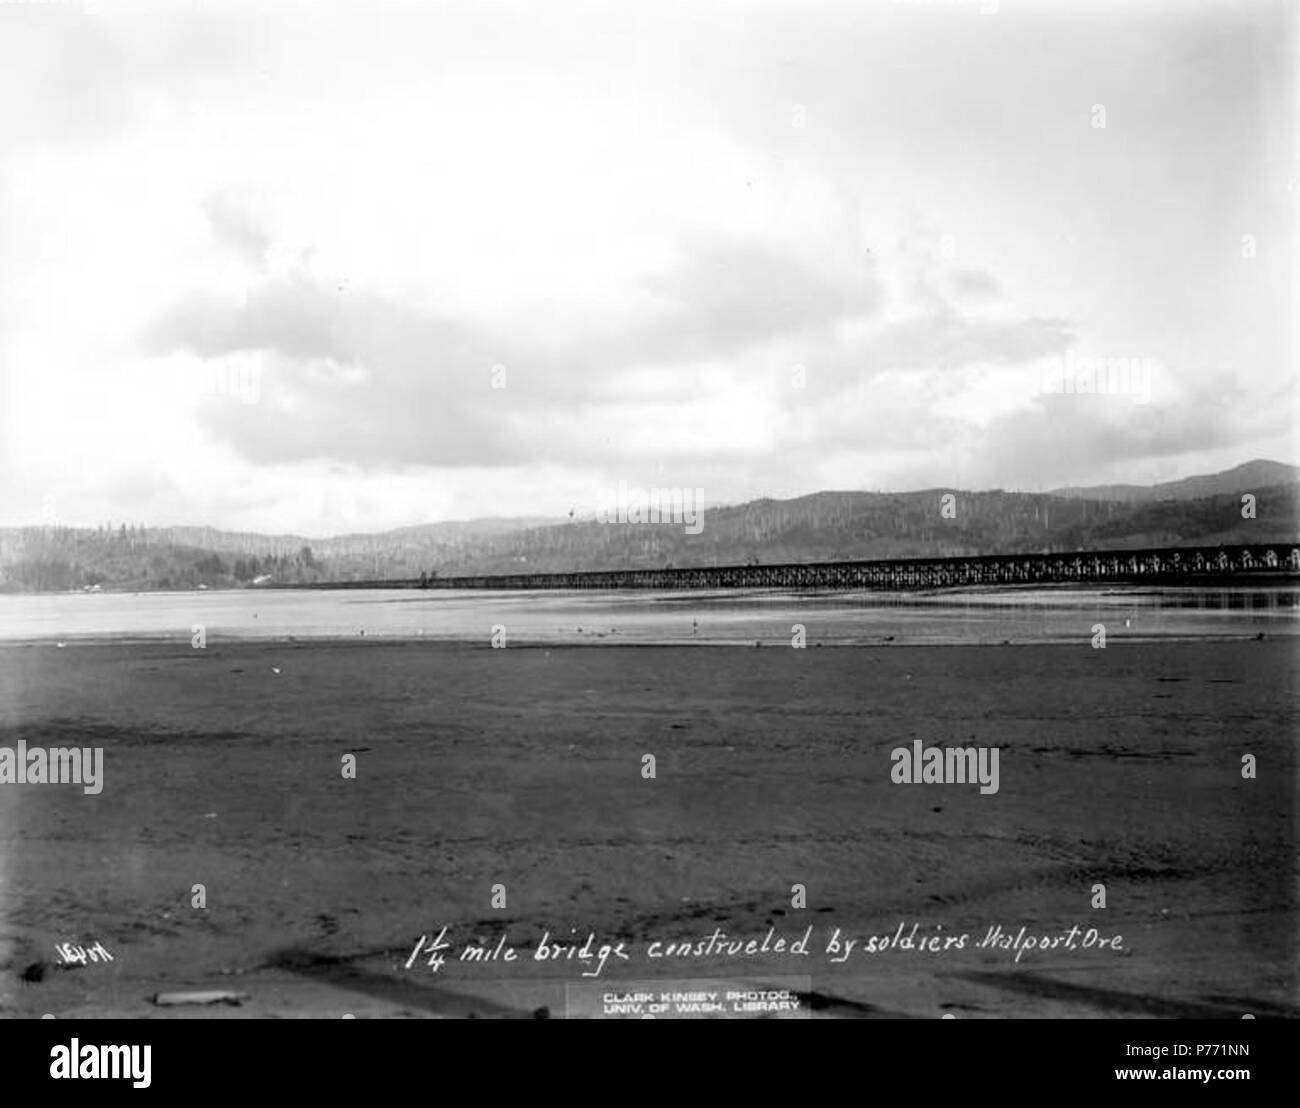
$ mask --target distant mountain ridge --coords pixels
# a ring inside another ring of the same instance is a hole
[[[1257,459],[1217,474],[1200,475],[1150,486],[1132,485],[1110,485],[1062,488],[1050,491],[1049,495],[1077,499],[1135,501],[1182,500],[1229,494],[1236,491],[1300,482],[1300,467],[1267,460]]]
[[[1226,472],[1152,486],[1108,486],[1043,493],[933,489],[904,493],[820,492],[788,500],[764,499],[702,511],[700,531],[688,534],[682,522],[609,522],[541,517],[446,522],[313,540],[299,536],[228,532],[207,528],[0,528],[0,589],[29,591],[101,588],[134,590],[397,579],[517,572],[550,572],[969,555],[1300,541],[1300,468],[1258,460]],[[1249,492],[1255,499],[1249,513],[1241,500]]]

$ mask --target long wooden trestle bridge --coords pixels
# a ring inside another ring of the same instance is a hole
[[[1300,583],[1300,543],[1235,546],[1187,547],[1117,551],[1044,553],[762,565],[747,565],[462,576],[432,576],[415,581],[339,583],[341,587],[406,587],[440,589],[513,590],[620,590],[641,589],[674,590],[742,588],[911,590],[986,585],[1136,583],[1156,585],[1236,584],[1253,582]]]

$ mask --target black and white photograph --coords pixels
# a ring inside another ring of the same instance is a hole
[[[20,1020],[787,1019],[1131,1021],[1125,1060],[1096,1057],[1110,1083],[1249,1081],[1243,1022],[1297,1018],[1297,674],[1300,619],[1298,7],[1290,0],[222,0],[0,0],[0,1016]],[[134,1023],[90,1039],[86,1024],[37,1069],[148,1086]],[[1140,1021],[1224,1020],[1189,1051],[1144,1047]]]

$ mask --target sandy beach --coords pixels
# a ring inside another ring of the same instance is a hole
[[[287,642],[24,645],[0,647],[0,746],[103,747],[104,790],[91,796],[75,785],[0,785],[0,1002],[5,1016],[565,1016],[567,985],[620,986],[649,979],[762,981],[798,977],[804,1008],[823,1017],[1222,1017],[1296,1015],[1295,644],[1271,639],[1245,642],[918,648],[508,647],[402,642]],[[1011,952],[970,943],[936,953],[895,948],[832,962],[826,942],[913,931],[920,935],[1057,934],[1073,927],[1122,938],[1122,946]],[[990,796],[969,785],[893,784],[889,752],[917,741],[1000,749],[1000,789]],[[809,955],[649,959],[648,943],[705,939],[717,928],[743,939],[812,934]],[[543,935],[623,944],[631,956],[584,980],[580,965],[527,957]],[[157,992],[215,989],[247,994],[240,1006],[161,1008],[149,1000]],[[114,960],[61,968],[56,943],[102,943]],[[448,926],[453,956],[435,973],[412,949]],[[517,960],[463,963],[454,956],[471,940],[495,949],[503,936]],[[1242,779],[1242,755],[1256,756],[1257,778]],[[1106,908],[1093,908],[1094,884],[1105,884]],[[792,906],[794,885],[806,889],[806,908]]]

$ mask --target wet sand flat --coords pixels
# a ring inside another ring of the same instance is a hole
[[[98,796],[74,786],[0,785],[0,1004],[5,1015],[241,1016],[564,1015],[566,984],[583,982],[576,966],[532,961],[405,967],[416,940],[449,924],[455,939],[535,945],[543,934],[624,940],[634,958],[608,964],[601,985],[644,980],[809,978],[805,1000],[822,1016],[1094,1017],[1295,1015],[1295,645],[1274,641],[979,647],[507,647],[387,642],[32,645],[0,646],[0,746],[103,746],[105,783]],[[1085,929],[1123,936],[1123,949],[1031,952],[1019,960],[999,949],[894,950],[829,962],[826,939],[893,935],[901,923],[923,935]],[[890,750],[923,743],[999,748],[1000,787],[893,784]],[[646,960],[648,942],[704,939],[718,927],[743,938],[814,933],[808,958]],[[216,988],[249,994],[242,1007],[162,1010],[147,999],[159,991]],[[102,941],[114,961],[60,970],[55,943]],[[1242,755],[1256,756],[1257,779],[1241,778]],[[805,886],[807,908],[792,907],[792,886]],[[1106,908],[1092,908],[1094,884],[1105,884]],[[341,774],[345,754],[356,755],[356,779]],[[642,777],[645,754],[655,755],[655,779]],[[505,886],[506,907],[493,908],[493,886]]]

